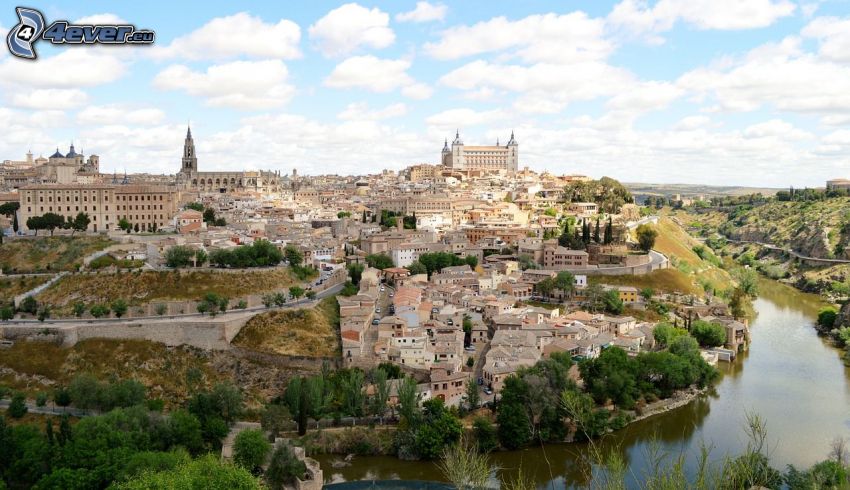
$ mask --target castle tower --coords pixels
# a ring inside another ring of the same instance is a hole
[[[451,168],[465,168],[465,159],[464,144],[462,140],[459,135],[459,130],[457,130],[455,139],[453,141],[451,148]]]
[[[192,136],[190,127],[187,127],[187,132],[185,140],[182,160],[181,173],[195,173],[198,169],[194,142]]]
[[[507,161],[507,168],[508,172],[512,173],[516,173],[518,169],[518,143],[514,137],[514,133],[512,130],[510,139],[507,145],[508,152]]]

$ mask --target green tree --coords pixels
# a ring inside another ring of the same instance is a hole
[[[14,318],[14,310],[12,306],[8,305],[3,305],[5,306],[0,307],[0,320],[5,321],[10,320]]]
[[[300,298],[300,297],[304,295],[305,291],[302,287],[298,286],[292,286],[289,288],[289,292],[290,296],[296,300]]]
[[[186,204],[184,208],[186,209],[190,209],[203,213],[204,211],[204,206],[202,203],[198,202],[193,202]]]
[[[76,301],[73,305],[73,311],[75,316],[77,317],[81,317],[86,311],[86,305],[81,301]]]
[[[817,325],[821,328],[825,330],[830,330],[834,327],[838,314],[835,308],[831,307],[825,307],[819,311],[817,318]]]
[[[258,490],[262,488],[261,482],[242,467],[221,462],[218,457],[210,454],[182,465],[170,470],[157,472],[143,472],[138,476],[114,485],[119,490],[151,490],[167,488],[249,490]]]
[[[478,449],[483,452],[490,452],[498,447],[498,437],[496,428],[488,418],[479,416],[474,419],[473,424],[473,432]]]
[[[235,463],[257,475],[261,471],[261,467],[265,462],[268,455],[271,449],[271,445],[261,430],[253,429],[247,429],[238,433],[234,441],[233,452],[233,459]]]
[[[573,274],[568,271],[559,271],[554,280],[554,287],[557,289],[562,291],[565,295],[569,295],[571,293],[575,290],[575,278]]]
[[[726,330],[724,326],[718,323],[712,323],[700,320],[695,320],[691,326],[691,335],[698,341],[701,346],[708,347],[714,347],[726,344]]]
[[[264,430],[270,433],[272,437],[276,437],[282,432],[288,428],[292,416],[286,406],[276,403],[271,403],[266,405],[260,417],[261,425]]]
[[[643,224],[638,226],[636,232],[639,246],[642,251],[648,252],[653,248],[659,232],[652,226],[648,224]]]
[[[348,271],[351,282],[355,285],[359,285],[360,281],[362,277],[362,274],[365,269],[365,265],[358,263],[353,263],[348,266]]]
[[[31,296],[26,296],[21,302],[19,306],[19,310],[26,313],[35,314],[38,309],[38,304],[36,300]]]
[[[18,419],[23,417],[27,413],[28,409],[26,405],[26,399],[24,394],[20,392],[16,392],[12,397],[10,404],[8,408],[8,414],[12,417]]]
[[[427,274],[427,269],[420,261],[415,261],[406,267],[411,275]]]
[[[108,314],[110,310],[108,306],[102,305],[93,305],[90,309],[90,314],[95,318],[100,318]]]
[[[390,268],[394,266],[392,259],[388,255],[384,254],[371,254],[366,256],[365,260],[370,267],[382,270],[388,268]]]
[[[296,479],[303,479],[306,474],[306,465],[296,457],[291,447],[287,444],[281,444],[273,453],[270,463],[265,475],[272,488],[276,490],[281,489],[286,485],[290,485],[294,483]]]
[[[71,223],[71,226],[74,231],[86,231],[88,227],[91,222],[91,220],[88,214],[83,212],[79,212],[76,216]]]
[[[603,299],[604,307],[607,312],[617,315],[622,314],[625,308],[623,301],[620,298],[619,293],[616,289],[612,289],[605,292]]]
[[[481,398],[480,395],[479,388],[476,382],[471,377],[467,379],[465,390],[466,396],[466,403],[470,411],[476,410],[480,403]]]
[[[460,439],[462,432],[462,425],[459,419],[448,410],[441,399],[431,399],[423,403],[423,422],[415,434],[415,444],[418,455],[426,459],[434,459],[440,456],[444,448],[455,443]]]
[[[195,256],[195,251],[189,247],[181,245],[176,245],[171,247],[166,251],[165,258],[165,262],[168,267],[175,268],[186,267],[192,264],[193,259]]]
[[[688,335],[688,333],[685,329],[676,328],[672,325],[668,323],[658,323],[653,330],[653,335],[655,340],[660,346],[665,347],[669,346],[677,337],[684,335]]]
[[[292,244],[288,244],[284,249],[283,255],[286,260],[291,267],[300,267],[304,260],[302,252]]]
[[[132,230],[132,224],[125,218],[127,217],[123,217],[119,220],[118,224],[119,228],[124,231],[128,233]]]
[[[128,309],[128,305],[126,301],[122,299],[117,299],[111,303],[111,309],[114,314],[117,318],[121,318],[125,314],[127,313]]]

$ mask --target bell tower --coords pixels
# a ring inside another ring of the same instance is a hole
[[[187,132],[184,144],[181,171],[183,173],[195,173],[198,169],[194,142],[192,136],[190,127],[187,127]]]

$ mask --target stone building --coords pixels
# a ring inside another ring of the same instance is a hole
[[[89,231],[106,231],[118,229],[118,223],[123,217],[134,225],[138,224],[140,230],[154,230],[170,224],[179,207],[179,192],[174,186],[141,185],[75,184],[40,184],[21,187],[19,191],[20,206],[19,213],[19,221],[22,229],[27,230],[26,223],[28,218],[53,213],[72,219],[80,212],[88,214],[90,219]]]
[[[198,170],[198,160],[190,127],[187,132],[184,144],[181,168],[177,175],[177,182],[179,187],[184,190],[189,190],[204,193],[221,193],[247,191],[262,193],[277,192],[281,191],[281,177],[279,172],[265,171],[249,171],[203,172]]]
[[[441,154],[441,164],[448,169],[463,170],[472,169],[512,174],[516,174],[518,167],[518,144],[512,131],[509,141],[506,145],[500,145],[498,141],[495,146],[466,146],[461,139],[458,130],[450,148],[446,139]]]

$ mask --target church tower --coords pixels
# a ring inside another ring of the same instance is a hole
[[[184,144],[181,172],[184,173],[195,173],[198,169],[194,142],[192,136],[190,127],[187,127],[187,132]]]

